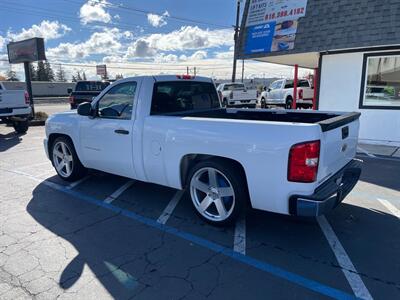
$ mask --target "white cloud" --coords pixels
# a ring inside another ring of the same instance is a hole
[[[79,16],[81,20],[81,23],[85,25],[89,23],[96,22],[110,23],[112,19],[111,15],[105,10],[106,4],[107,6],[107,1],[103,0],[88,0],[80,9]]]
[[[5,44],[5,38],[0,35],[0,49],[1,51],[4,46]]]
[[[120,50],[122,46],[121,39],[126,38],[126,32],[122,32],[117,28],[113,28],[111,29],[106,29],[101,32],[97,32],[93,33],[87,41],[80,43],[60,43],[57,47],[49,49],[47,51],[48,56],[60,59],[64,58],[64,59],[68,58],[72,59],[83,58],[93,54],[114,54]]]
[[[153,14],[151,13],[147,14],[147,19],[150,25],[151,25],[154,27],[161,27],[167,25],[167,23],[166,18],[170,16],[167,10],[161,15]]]
[[[233,43],[232,33],[233,31],[229,29],[215,30],[203,30],[196,26],[184,26],[179,29],[168,33],[154,34],[138,39],[128,48],[127,57],[133,56],[136,57],[152,57],[157,55],[161,51],[180,51],[193,50],[225,46],[231,46]]]
[[[36,25],[35,23],[32,27],[27,29],[23,28],[21,32],[15,33],[8,31],[7,36],[8,39],[16,41],[30,38],[35,37],[42,37],[47,40],[60,38],[70,31],[72,29],[64,24],[62,24],[57,21],[53,21],[43,20],[40,24]]]
[[[171,54],[159,54],[154,58],[154,62],[157,63],[174,63],[178,62],[179,59],[177,55]]]
[[[225,51],[221,52],[215,52],[215,57],[218,59],[233,59],[233,51]]]
[[[185,55],[180,55],[179,58],[180,61],[196,61],[206,59],[208,54],[207,55],[207,51],[201,50],[199,50],[195,52],[190,56],[189,57]]]

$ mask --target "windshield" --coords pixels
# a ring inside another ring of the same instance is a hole
[[[110,84],[109,82],[93,81],[80,81],[82,82],[78,82],[76,86],[75,91],[95,91],[100,92]]]

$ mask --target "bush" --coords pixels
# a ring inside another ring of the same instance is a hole
[[[48,117],[48,115],[44,112],[42,112],[38,111],[40,112],[35,112],[35,116],[34,119],[37,120],[43,120],[45,121]]]

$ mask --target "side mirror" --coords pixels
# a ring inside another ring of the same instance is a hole
[[[267,87],[264,87],[263,90],[266,91],[267,91]]]
[[[271,88],[269,88],[268,87],[267,92],[270,92],[271,90]]]
[[[68,88],[67,91],[68,94],[71,94],[72,92],[72,88]]]
[[[92,116],[93,112],[93,111],[92,107],[90,103],[84,102],[86,103],[82,103],[78,106],[77,111],[78,114],[84,116]]]

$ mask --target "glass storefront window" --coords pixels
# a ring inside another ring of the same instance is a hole
[[[360,108],[400,108],[400,53],[396,55],[386,55],[382,53],[379,57],[374,54],[370,56],[366,54],[364,62],[364,80],[361,93],[361,102]]]

